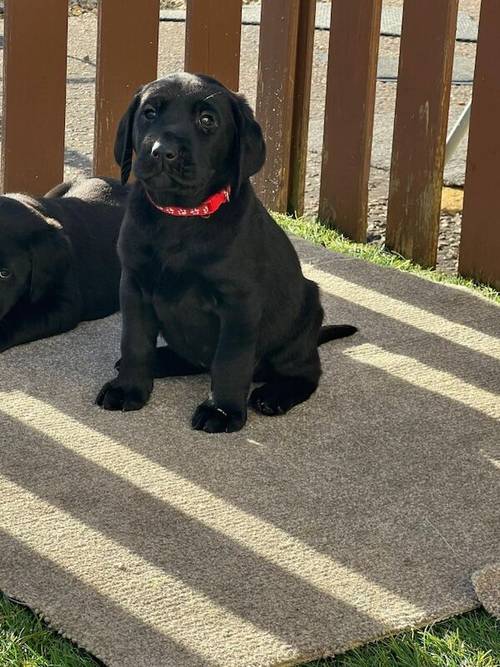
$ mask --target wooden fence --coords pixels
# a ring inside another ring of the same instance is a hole
[[[402,32],[387,224],[387,246],[427,267],[436,264],[444,158],[454,50],[458,0],[405,0]],[[3,191],[43,193],[63,178],[68,0],[5,0],[4,85],[1,170]],[[334,0],[332,10],[319,212],[320,218],[359,242],[366,241],[369,179],[382,0]],[[268,143],[268,161],[255,182],[265,204],[275,211],[303,212],[316,0],[262,0],[259,63],[256,110]],[[497,201],[500,187],[500,1],[482,0],[467,168],[459,273],[500,287],[500,214]],[[94,157],[94,172],[101,175],[118,173],[111,154],[115,129],[134,89],[157,76],[159,0],[99,0]],[[233,89],[238,89],[242,0],[187,0],[185,69],[211,74]]]

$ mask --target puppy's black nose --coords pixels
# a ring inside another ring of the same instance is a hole
[[[152,157],[156,159],[161,159],[163,158],[170,162],[175,161],[178,157],[179,153],[177,147],[170,142],[164,142],[156,141],[153,146],[151,152]]]

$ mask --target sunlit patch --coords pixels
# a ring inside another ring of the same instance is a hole
[[[460,403],[483,414],[496,419],[500,418],[500,396],[468,383],[449,373],[434,368],[405,355],[393,353],[371,344],[364,344],[344,350],[344,353],[358,362],[378,369],[405,382],[431,393],[436,394]]]
[[[428,334],[432,334],[455,344],[491,357],[500,361],[500,338],[483,333],[473,328],[452,321],[423,309],[383,294],[375,290],[358,285],[306,263],[302,265],[306,277],[317,282],[321,289],[328,293],[412,327]]]
[[[339,600],[371,618],[387,622],[388,607],[397,610],[398,617],[412,619],[423,616],[422,610],[402,597],[305,543],[274,525],[239,508],[226,500],[139,454],[128,447],[66,415],[53,407],[22,392],[0,393],[0,411],[48,437],[82,457],[122,478],[129,483],[249,550],[276,566],[334,599]]]
[[[270,632],[263,630],[212,601],[209,597],[196,591],[178,578],[157,567],[73,516],[53,506],[15,483],[0,475],[0,524],[5,531],[44,558],[53,563],[120,607],[149,627],[200,655],[206,665],[220,665],[226,656],[228,638],[237,637],[238,641],[232,642],[231,653],[235,665],[246,667],[256,642],[271,654],[294,653],[290,647]],[[160,612],[164,599],[169,607]]]
[[[489,462],[490,463],[497,468],[500,469],[500,460],[492,457],[483,450],[480,450],[480,452]]]

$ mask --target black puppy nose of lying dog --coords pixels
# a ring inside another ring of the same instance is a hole
[[[173,162],[178,159],[179,153],[178,147],[171,142],[165,142],[155,141],[151,153],[152,157],[156,159],[164,159],[169,162]]]

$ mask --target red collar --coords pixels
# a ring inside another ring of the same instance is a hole
[[[171,206],[160,206],[154,202],[146,189],[146,194],[149,200],[154,207],[165,214],[183,217],[202,217],[207,218],[218,210],[222,204],[229,202],[231,189],[229,185],[218,192],[210,196],[197,207],[191,208],[186,208]]]

